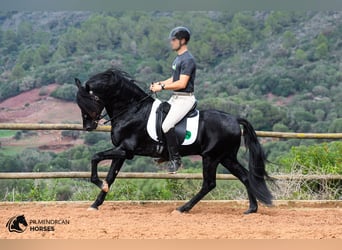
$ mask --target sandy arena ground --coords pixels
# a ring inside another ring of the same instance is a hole
[[[112,202],[106,201],[98,211],[87,211],[90,202],[61,202],[23,203],[0,203],[0,239],[8,238],[17,239],[51,238],[58,239],[184,239],[289,239],[328,239],[337,238],[342,239],[342,201],[317,203],[307,202],[276,202],[273,208],[261,207],[257,214],[243,215],[247,204],[243,201],[208,202],[204,201],[198,204],[190,213],[184,214],[175,213],[174,210],[181,202],[148,202],[144,203],[134,202]],[[11,216],[24,214],[29,225],[23,233],[9,232],[5,225]],[[68,220],[70,224],[54,224],[54,231],[30,231],[31,226],[52,226],[47,224],[33,225],[32,220]]]

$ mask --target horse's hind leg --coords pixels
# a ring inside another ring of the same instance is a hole
[[[221,163],[228,171],[239,179],[245,186],[247,190],[249,201],[249,209],[243,213],[246,213],[244,214],[256,213],[258,209],[258,206],[256,198],[253,194],[250,189],[248,178],[248,170],[243,167],[237,160],[238,159],[232,160],[228,158],[226,158],[221,161]]]
[[[102,189],[100,193],[97,197],[93,204],[92,204],[90,208],[93,209],[98,209],[99,206],[102,205],[108,192],[111,185],[115,180],[115,179],[119,172],[125,160],[126,159],[121,159],[120,158],[112,160],[111,166],[106,177],[106,179],[104,183],[103,181],[102,188]]]
[[[179,211],[182,212],[187,212],[191,210],[201,199],[213,189],[216,187],[216,173],[218,162],[209,157],[203,157],[203,182],[201,190],[188,202],[184,205],[176,209]]]

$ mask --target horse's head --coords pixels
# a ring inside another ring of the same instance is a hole
[[[79,79],[75,78],[75,82],[78,88],[77,96],[76,101],[77,99],[77,103],[81,110],[83,122],[83,129],[88,130],[86,131],[91,131],[96,129],[98,125],[98,121],[101,119],[101,115],[103,108],[104,110],[104,105],[103,103],[95,93],[91,90],[87,84],[83,87]]]
[[[28,226],[28,224],[24,216],[25,215],[21,215],[17,217],[17,221],[19,224],[23,224],[24,226]]]

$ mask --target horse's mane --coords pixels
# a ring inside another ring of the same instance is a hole
[[[138,83],[130,74],[125,71],[118,68],[111,68],[107,70],[90,77],[86,84],[86,86],[90,84],[94,85],[98,84],[109,85],[115,85],[116,88],[120,87],[125,93],[132,92],[139,95],[137,96],[143,96],[147,94],[136,84]]]
[[[93,83],[97,83],[101,82],[102,83],[106,83],[110,84],[111,82],[110,80],[116,81],[135,82],[135,81],[131,75],[125,71],[122,70],[118,68],[111,68],[103,72],[91,76],[87,82],[88,83],[92,82]]]

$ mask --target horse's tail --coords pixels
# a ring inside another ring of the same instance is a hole
[[[242,118],[238,118],[237,120],[243,127],[243,133],[245,145],[249,152],[249,173],[248,178],[251,192],[255,195],[258,200],[267,205],[272,205],[272,195],[267,186],[265,179],[270,179],[265,169],[266,156],[259,142],[256,134],[254,129],[250,123],[246,120]]]

